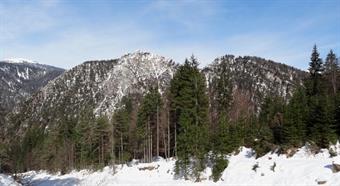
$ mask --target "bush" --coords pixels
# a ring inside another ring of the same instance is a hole
[[[257,167],[258,169],[259,167],[258,161],[255,165],[254,163],[252,170],[256,172],[257,171]]]
[[[275,149],[274,145],[268,142],[264,141],[260,141],[254,144],[253,148],[256,154],[256,158],[262,157],[263,156],[269,152],[270,152]]]
[[[332,148],[329,149],[330,158],[337,156],[337,152]]]
[[[271,167],[270,166],[271,171],[275,172],[276,165],[275,161]]]
[[[229,160],[227,160],[222,157],[217,157],[215,161],[213,166],[212,173],[212,177],[214,182],[216,182],[221,178],[222,174],[222,173],[227,167],[229,162],[227,161]]]

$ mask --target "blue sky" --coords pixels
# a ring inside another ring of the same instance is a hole
[[[0,0],[0,59],[18,57],[31,59],[43,63],[65,68],[70,68],[87,60],[116,58],[126,53],[138,50],[148,51],[171,58],[180,63],[187,57],[193,54],[198,57],[202,66],[212,62],[215,58],[226,54],[243,55],[255,55],[297,67],[303,69],[307,69],[312,47],[316,42],[323,58],[331,48],[340,56],[340,0],[214,0],[156,0],[152,1],[142,0],[40,0],[33,1],[26,0]]]

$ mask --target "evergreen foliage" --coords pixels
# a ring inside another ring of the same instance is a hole
[[[322,59],[318,56],[320,55],[317,49],[317,47],[318,46],[314,45],[313,50],[311,56],[311,61],[309,64],[309,72],[310,74],[309,81],[307,81],[308,85],[307,86],[308,94],[311,96],[317,95],[321,93],[321,73],[322,73],[324,69]]]
[[[215,163],[212,169],[212,177],[214,182],[217,182],[221,177],[223,172],[227,167],[229,162],[228,161],[228,160],[223,158],[223,156],[220,156],[216,158]]]
[[[329,87],[330,91],[333,95],[336,95],[337,93],[338,85],[338,81],[340,70],[339,63],[338,65],[338,60],[335,54],[331,49],[326,58],[325,65],[325,71],[324,73],[326,77],[326,79],[329,83]]]
[[[184,65],[180,66],[171,83],[171,92],[173,96],[173,106],[177,116],[176,120],[178,125],[177,153],[176,170],[177,175],[183,175],[185,178],[192,177],[199,179],[200,173],[205,167],[205,163],[204,161],[207,150],[208,126],[208,100],[206,92],[205,78],[198,68],[198,62],[193,56],[185,61]]]
[[[292,98],[286,108],[284,114],[284,124],[283,128],[284,138],[284,143],[290,146],[298,147],[303,145],[305,141],[306,137],[306,120],[308,115],[307,100],[306,94],[304,88],[300,87],[298,87],[294,93],[293,97]]]

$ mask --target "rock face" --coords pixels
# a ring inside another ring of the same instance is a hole
[[[76,117],[86,110],[91,110],[96,116],[103,115],[111,116],[113,112],[124,95],[133,94],[143,94],[149,87],[157,85],[162,93],[169,84],[175,70],[176,66],[171,60],[146,52],[137,52],[124,55],[118,59],[98,61],[88,61],[71,69],[49,83],[23,104],[19,105],[15,110],[15,112],[7,117],[11,120],[11,126],[15,126],[16,134],[23,134],[26,128],[32,125],[39,125],[47,129],[58,122],[62,118]]]
[[[4,118],[6,114],[12,110],[15,105],[24,100],[44,86],[51,80],[57,77],[65,71],[59,68],[54,67],[30,62],[29,60],[19,59],[12,59],[8,60],[0,61],[0,127],[4,122]]]

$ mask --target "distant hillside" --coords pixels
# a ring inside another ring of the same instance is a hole
[[[213,63],[204,68],[203,71],[205,73],[209,89],[209,93],[212,104],[213,102],[212,97],[214,90],[212,87],[214,78],[216,74],[217,67],[224,63],[227,67],[227,73],[229,74],[233,91],[233,102],[231,112],[232,117],[237,118],[241,114],[247,114],[258,113],[261,105],[266,96],[279,96],[287,100],[291,97],[294,89],[297,85],[301,85],[303,80],[308,74],[305,72],[290,66],[261,58],[252,56],[236,57],[232,55],[226,55],[215,59]]]
[[[36,92],[42,87],[46,85],[49,81],[54,79],[63,73],[64,71],[63,69],[46,65],[30,62],[32,61],[21,59],[13,59],[9,60],[0,61],[0,126],[2,126],[4,122],[4,118],[6,114],[12,110],[15,105],[24,100]]]

